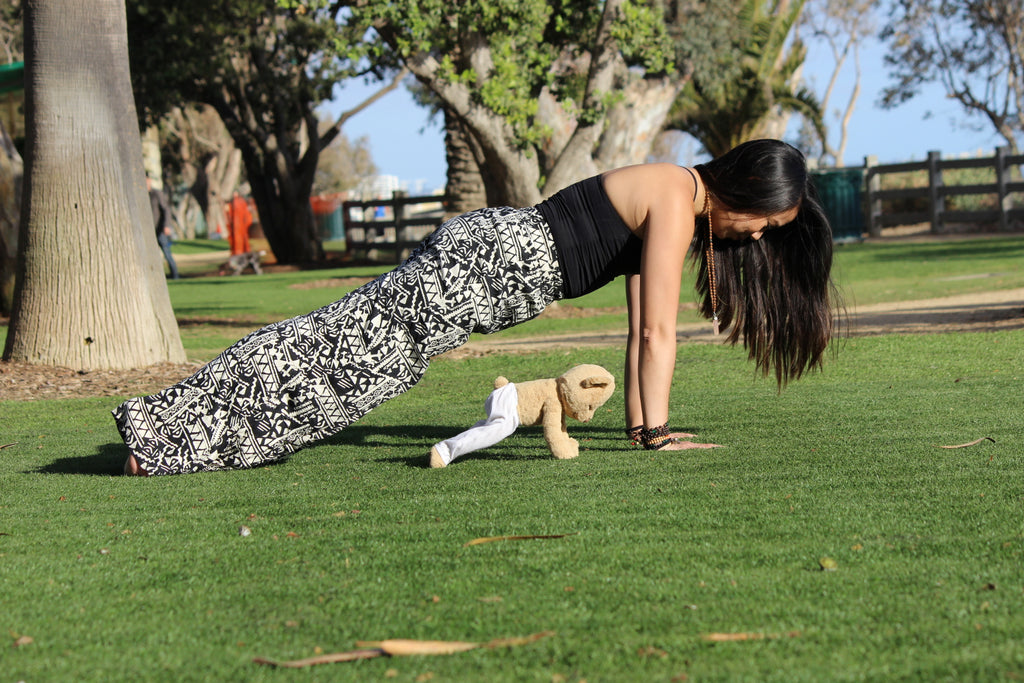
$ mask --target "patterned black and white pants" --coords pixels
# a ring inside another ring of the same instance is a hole
[[[444,223],[399,267],[319,310],[259,329],[234,344],[191,377],[156,394],[127,401],[113,411],[121,436],[144,470],[153,475],[252,467],[278,460],[311,443],[341,430],[381,403],[410,389],[423,375],[432,357],[465,344],[471,332],[491,333],[531,319],[562,294],[562,277],[549,229],[535,209],[498,208],[471,212]]]

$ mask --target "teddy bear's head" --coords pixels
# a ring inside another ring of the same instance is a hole
[[[567,415],[582,422],[588,422],[594,415],[595,411],[609,399],[614,390],[615,382],[611,374],[601,366],[590,364],[582,364],[574,367],[556,379],[559,397]]]

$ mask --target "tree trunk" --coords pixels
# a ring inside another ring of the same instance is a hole
[[[584,110],[593,111],[604,107],[600,104],[613,90],[616,83],[616,76],[625,70],[624,60],[617,47],[612,28],[623,5],[623,0],[606,0],[591,53],[583,104]],[[548,173],[543,193],[549,195],[581,179],[594,174],[597,169],[593,159],[607,119],[605,114],[592,120],[578,123],[568,141]]]
[[[624,82],[615,89],[621,97],[609,111],[605,127],[595,157],[596,171],[604,171],[629,165],[645,163],[652,152],[660,134],[664,128],[672,105],[689,78],[643,78],[627,72]]]
[[[160,190],[165,190],[163,179],[163,165],[158,128],[154,126],[149,126],[142,131],[141,138],[144,172],[151,181],[154,188]]]
[[[227,229],[225,207],[239,183],[241,168],[241,153],[232,143],[221,147],[210,153],[203,164],[199,166],[195,193],[202,192],[203,198],[200,204],[203,208],[209,237],[219,233],[227,236]]]
[[[184,237],[192,239],[196,238],[196,224],[201,221],[195,214],[202,214],[202,221],[209,236],[216,234],[226,235],[225,203],[238,185],[241,167],[241,155],[216,111],[208,105],[198,105],[185,108],[177,107],[161,120],[160,128],[166,144],[173,144],[180,167],[177,184],[188,189],[175,206],[175,214]]]
[[[409,70],[443,102],[446,108],[459,118],[478,145],[483,157],[481,168],[488,168],[493,175],[493,186],[489,184],[488,198],[494,197],[496,204],[521,207],[533,205],[542,199],[538,185],[540,171],[536,155],[517,147],[515,134],[509,123],[499,115],[474,102],[469,88],[463,83],[450,81],[441,75],[441,64],[430,54],[424,52],[411,55],[405,63]]]
[[[141,143],[128,70],[124,0],[30,0],[23,4],[26,59],[26,170],[21,220],[19,281],[4,359],[85,369],[127,368],[186,360],[170,303],[145,185]]]
[[[245,109],[242,117],[233,107],[227,92],[210,104],[215,108],[239,150],[260,219],[261,227],[278,264],[305,264],[323,261],[324,254],[310,203],[310,197],[321,145],[312,112],[308,115],[313,124],[304,123],[304,130],[286,130],[279,136],[258,120],[250,109]]]
[[[445,127],[445,144],[447,168],[446,194],[448,201],[446,208],[446,215],[451,216],[491,205],[487,195],[487,190],[481,167],[482,153],[474,149],[474,141],[456,115],[445,109],[444,113]]]
[[[252,148],[243,147],[242,156],[247,170],[253,198],[255,202],[264,234],[278,263],[285,264],[297,264],[312,263],[322,260],[324,256],[309,199],[313,178],[295,177],[279,173],[276,167],[272,168],[262,165]],[[306,190],[302,192],[304,182]]]

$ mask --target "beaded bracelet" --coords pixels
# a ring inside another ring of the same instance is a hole
[[[627,429],[625,430],[628,440],[629,438],[631,446],[639,446],[642,442],[642,437],[644,429],[642,424]]]
[[[660,449],[670,442],[669,436],[670,430],[667,422],[661,426],[643,430],[642,435],[642,440],[644,448],[648,450],[656,450]]]

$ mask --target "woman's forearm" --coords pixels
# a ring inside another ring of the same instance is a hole
[[[641,337],[640,310],[640,275],[627,275],[626,280],[626,298],[628,317],[628,331],[626,347],[626,358],[624,372],[624,396],[626,429],[643,426],[643,415],[639,384],[639,360]]]
[[[643,423],[649,428],[665,424],[668,420],[670,392],[676,352],[676,341],[674,331],[651,332],[645,335],[640,344],[639,363],[638,369],[640,402],[642,407]]]
[[[643,411],[640,391],[639,368],[640,340],[638,335],[631,332],[627,338],[626,355],[624,374],[624,396],[626,429],[644,425]]]

